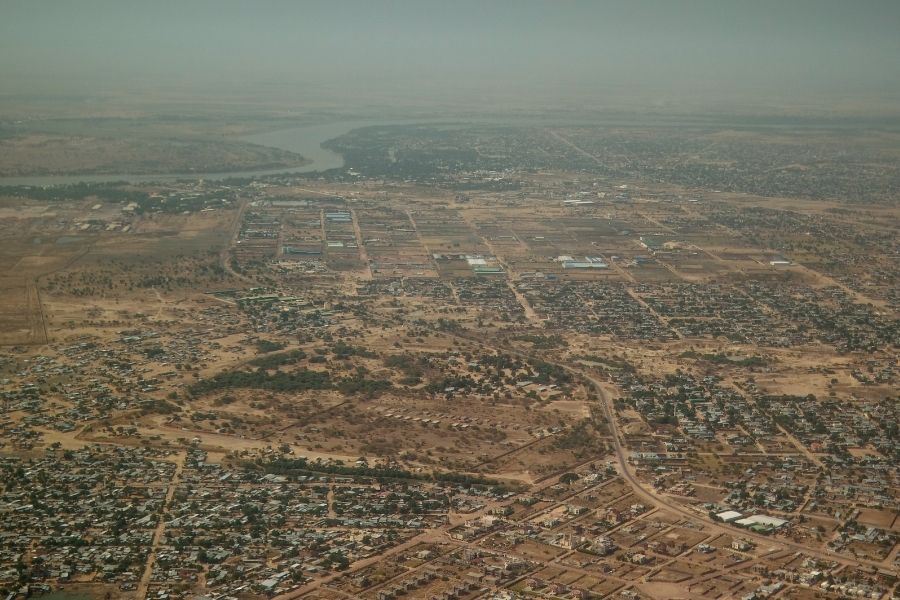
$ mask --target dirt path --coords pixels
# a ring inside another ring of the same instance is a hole
[[[351,208],[350,211],[354,233],[357,243],[359,259],[364,263],[367,275],[367,279],[371,280],[373,277],[371,265],[365,245],[356,210]]]
[[[627,457],[629,451],[624,444],[614,407],[607,393],[604,383],[586,371],[561,362],[554,361],[543,358],[544,362],[550,362],[587,381],[595,388],[600,399],[599,404],[608,422],[620,474],[632,488],[636,496],[653,506],[663,509],[696,523],[701,523],[712,531],[732,535],[738,535],[762,545],[777,545],[789,548],[820,559],[850,566],[858,566],[862,565],[877,568],[883,566],[880,561],[860,559],[847,559],[837,554],[817,550],[811,547],[779,537],[775,538],[754,533],[748,530],[723,523],[710,521],[707,517],[649,489],[638,478]],[[531,358],[528,353],[505,348],[504,352],[526,358]],[[456,337],[470,341],[474,341],[488,347],[493,347],[482,340],[476,340],[456,333]]]
[[[35,280],[29,279],[26,283],[26,289],[28,306],[29,326],[29,344],[43,345],[49,343],[49,338],[44,310],[40,295],[40,291]]]
[[[836,287],[840,289],[856,302],[862,304],[870,304],[877,307],[890,310],[886,301],[870,298],[827,275],[821,272],[801,264],[795,263],[794,268],[801,270],[823,287]]]
[[[684,336],[675,328],[670,326],[669,318],[661,315],[635,291],[632,287],[628,286],[626,289],[626,293],[643,308],[649,312],[661,324],[672,331],[678,339],[683,339]]]
[[[471,469],[474,471],[488,464],[492,463],[516,453],[527,449],[553,436],[557,435],[556,431],[555,433],[550,433],[542,437],[536,438],[514,448],[489,458],[482,462],[476,465]]]
[[[478,228],[464,212],[459,212],[460,216],[475,236],[476,235],[504,269],[506,285],[522,308],[527,319],[533,324],[539,326],[543,326],[543,321],[528,301],[526,297],[517,289],[513,283],[514,271],[504,259],[496,250],[491,241],[484,236],[480,234]]]
[[[615,261],[611,257],[608,263],[612,269],[626,281],[633,285],[638,283],[634,276]]]
[[[429,260],[433,266],[435,273],[439,273],[439,269],[431,251],[422,237],[416,222],[411,211],[407,209],[405,213],[416,236],[417,240],[424,250]],[[457,297],[457,305],[459,303]]]
[[[223,269],[231,276],[239,280],[250,283],[255,283],[252,279],[235,271],[231,264],[231,251],[238,239],[244,214],[249,203],[249,200],[242,200],[232,225],[231,230],[231,235],[228,242],[220,253],[220,263]]]
[[[150,582],[152,577],[153,567],[156,557],[158,548],[161,542],[165,527],[166,515],[171,505],[178,485],[179,485],[184,468],[186,456],[186,452],[182,451],[176,456],[176,468],[169,483],[162,510],[161,510],[158,522],[153,534],[150,548],[144,572],[137,587],[136,598],[146,598]]]
[[[893,568],[896,558],[897,560],[898,553],[900,553],[900,543],[895,543],[892,549],[888,554],[881,564],[886,567]]]
[[[603,409],[610,423],[615,451],[619,463],[620,473],[633,488],[636,495],[652,504],[696,522],[699,521],[715,530],[733,535],[737,534],[745,538],[754,540],[759,544],[775,544],[789,547],[811,556],[852,566],[864,565],[874,567],[880,566],[878,562],[859,559],[849,560],[835,554],[819,551],[807,546],[780,538],[774,538],[753,533],[748,530],[711,522],[694,512],[667,498],[661,496],[647,489],[637,478],[626,456],[627,450],[622,443],[614,410],[600,382],[588,374],[560,365],[571,371],[582,375],[594,384],[600,396]]]
[[[273,441],[263,438],[247,438],[235,435],[197,430],[175,426],[168,424],[160,424],[146,430],[148,435],[157,434],[172,440],[176,441],[180,438],[196,438],[200,440],[201,447],[210,448],[217,451],[242,449],[257,450],[273,446]],[[296,444],[290,444],[296,454],[311,459],[321,458],[327,460],[355,461],[358,455],[353,455],[323,452],[305,448]]]
[[[574,143],[555,130],[547,129],[547,133],[560,142],[568,146],[599,164],[603,164],[601,160],[596,156],[590,153]]]
[[[334,484],[329,484],[328,491],[326,496],[327,506],[327,517],[333,519],[338,517],[338,516],[334,508],[335,490]]]
[[[157,288],[154,286],[150,289],[152,289],[158,302],[158,306],[156,314],[154,318],[158,321],[162,319],[162,314],[165,303],[166,303],[164,299]]]
[[[785,429],[782,425],[776,423],[776,425],[779,430],[798,450],[802,454],[815,465],[821,469],[826,469],[825,465],[801,442],[792,434]]]
[[[354,571],[369,566],[414,547],[419,544],[446,541],[446,537],[441,529],[433,529],[424,532],[386,551],[352,563],[347,571]],[[291,591],[273,598],[273,600],[293,600],[311,592],[329,583],[333,580],[344,575],[344,572],[336,572],[323,578],[313,581]],[[347,597],[352,597],[342,592],[338,592]],[[335,589],[329,588],[329,593]]]
[[[667,232],[674,235],[677,235],[677,231],[671,227],[661,222],[655,218],[650,216],[644,212],[640,211],[637,211],[637,215],[638,215],[654,225]]]
[[[515,286],[511,280],[508,277],[506,281],[508,287],[519,303],[522,307],[526,317],[530,322],[536,325],[543,326],[543,321],[531,305],[525,296]]]
[[[801,271],[822,286],[834,286],[839,288],[846,293],[858,303],[865,304],[871,304],[883,310],[891,310],[889,305],[886,301],[868,297],[864,294],[855,290],[827,275],[802,264],[794,263],[793,268]],[[747,238],[741,233],[733,229],[721,224],[717,224],[722,230],[727,232],[732,235],[737,239],[747,240]],[[685,210],[685,213],[694,218],[702,218],[699,214],[690,210]],[[704,251],[716,258],[711,252]],[[772,250],[773,255],[778,251]]]

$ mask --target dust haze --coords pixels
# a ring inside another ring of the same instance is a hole
[[[900,2],[857,0],[460,1],[0,0],[0,599],[45,600],[829,600],[900,597]]]
[[[4,0],[0,28],[0,71],[4,95],[39,94],[156,99],[199,99],[290,106],[317,102],[346,106],[487,109],[542,108],[645,108],[750,111],[896,112],[900,78],[896,62],[900,52],[900,5],[892,1],[694,2],[639,1],[595,2],[473,1],[221,2],[32,2]]]

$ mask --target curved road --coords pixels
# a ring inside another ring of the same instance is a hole
[[[634,494],[658,509],[665,510],[708,527],[715,533],[736,534],[743,538],[755,540],[761,544],[777,545],[815,558],[850,566],[866,566],[883,569],[883,564],[865,560],[852,560],[830,554],[793,542],[761,535],[722,523],[711,521],[668,498],[661,496],[646,488],[637,478],[626,456],[627,449],[622,443],[614,409],[599,380],[582,370],[568,365],[509,348],[497,348],[481,339],[453,333],[449,336],[466,341],[475,342],[486,348],[528,359],[538,359],[555,365],[590,382],[599,395],[605,416],[608,421],[621,476],[633,490]],[[449,522],[445,526],[425,531],[378,555],[352,563],[351,570],[371,565],[385,558],[407,550],[421,543],[432,543],[446,541],[446,530],[454,524]],[[309,582],[279,596],[273,600],[293,600],[311,592],[339,577],[342,573],[332,573],[327,577]],[[470,517],[485,513],[489,507],[485,507]],[[350,597],[348,593],[337,591],[339,596]],[[554,481],[549,477],[548,482]]]
[[[535,359],[555,365],[590,382],[599,395],[605,416],[608,421],[621,476],[630,484],[636,495],[656,506],[686,518],[697,521],[726,533],[765,544],[778,544],[809,556],[850,566],[868,566],[876,569],[886,567],[883,563],[862,559],[849,559],[781,538],[776,538],[754,533],[749,530],[710,520],[678,503],[647,488],[637,478],[626,456],[627,449],[622,443],[614,409],[600,381],[585,371],[563,363],[510,348],[498,348],[488,343],[483,339],[457,334],[452,335],[466,341],[477,343],[487,348],[528,359]]]
[[[659,495],[643,487],[642,483],[637,479],[626,457],[626,450],[621,441],[615,412],[599,381],[586,373],[561,364],[562,368],[582,376],[589,381],[599,393],[605,414],[610,424],[610,430],[622,477],[633,487],[636,494],[656,505],[682,516],[695,520],[701,517],[674,501]],[[773,538],[722,523],[708,521],[704,519],[702,523],[711,525],[731,534],[738,534],[742,537],[768,544],[776,543],[808,555],[828,561],[832,561],[852,566],[864,565],[876,568],[883,567],[881,563],[862,559],[848,559],[832,554],[817,550],[801,544],[779,538]]]

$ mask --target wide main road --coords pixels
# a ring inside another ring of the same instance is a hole
[[[850,566],[868,566],[876,569],[885,567],[883,563],[862,559],[850,559],[781,538],[775,538],[755,533],[749,530],[724,523],[709,520],[707,516],[691,510],[672,499],[657,493],[643,484],[636,476],[627,456],[628,450],[623,443],[614,408],[603,386],[602,382],[585,370],[551,359],[507,347],[503,348],[492,345],[483,338],[457,333],[451,335],[465,341],[473,342],[497,352],[513,355],[520,358],[538,360],[555,365],[590,382],[598,394],[609,428],[621,476],[631,485],[636,495],[653,505],[694,521],[699,521],[715,530],[765,544],[778,544],[797,551],[805,555]]]
[[[637,478],[626,454],[627,450],[621,441],[618,423],[614,408],[599,380],[588,374],[561,363],[560,366],[587,379],[594,386],[600,397],[600,401],[609,424],[614,448],[622,477],[632,486],[636,494],[655,505],[695,521],[702,516],[686,508],[674,500],[660,495],[645,487]],[[718,522],[714,522],[703,519],[704,523],[730,534],[736,534],[743,538],[752,539],[760,543],[776,543],[798,551],[806,555],[851,566],[863,565],[878,568],[884,566],[878,562],[860,559],[847,559],[838,555],[821,551],[792,541],[757,534],[745,529]]]

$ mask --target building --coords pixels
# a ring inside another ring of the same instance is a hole
[[[718,520],[728,523],[733,522],[737,520],[742,518],[742,514],[736,511],[728,510],[715,515]]]

